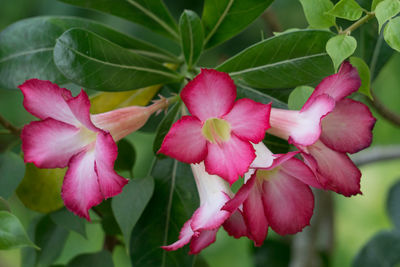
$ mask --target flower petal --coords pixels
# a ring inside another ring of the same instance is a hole
[[[352,66],[349,62],[345,61],[342,65],[337,73],[329,76],[323,79],[320,84],[316,87],[313,93],[302,108],[307,107],[313,99],[322,94],[326,94],[332,97],[337,102],[341,100],[345,97],[357,91],[361,85],[361,80],[358,74],[357,69]]]
[[[97,205],[102,202],[103,199],[98,182],[98,178],[95,169],[95,152],[93,147],[92,149],[83,151],[71,158],[63,183],[61,195],[67,208],[79,216],[85,218],[90,221],[88,210],[92,207]]]
[[[189,254],[196,254],[200,253],[203,249],[207,247],[211,244],[215,242],[216,238],[217,231],[220,229],[218,227],[217,229],[201,231],[199,235],[198,236],[194,235],[192,239],[190,245],[190,250]]]
[[[250,99],[243,98],[245,99],[239,99],[234,105],[232,109],[228,114],[224,116],[224,119],[228,121],[230,125],[232,132],[245,140],[249,140],[253,143],[257,143],[261,142],[264,138],[266,130],[270,127],[269,123],[269,119],[271,108],[271,104],[266,104],[258,103]]]
[[[90,117],[90,101],[88,96],[84,90],[81,90],[80,94],[75,97],[71,99],[67,100],[67,103],[77,120],[87,128],[90,130],[97,132],[101,132],[102,131],[93,124]]]
[[[343,99],[337,103],[335,109],[322,120],[322,133],[320,139],[326,145],[332,149],[341,152],[355,153],[369,146],[372,141],[372,130],[375,124],[376,119],[372,115],[368,107],[360,102],[349,99]]]
[[[164,139],[160,149],[157,153],[162,153],[186,163],[197,163],[201,161],[206,157],[207,153],[206,140],[203,136],[201,130],[202,125],[199,120],[192,116],[184,116],[173,125]]]
[[[72,125],[56,120],[49,118],[42,121],[34,121],[24,127],[21,134],[22,142],[22,149],[24,153],[24,158],[25,162],[33,162],[37,167],[44,168],[62,168],[66,167],[71,157],[81,151],[86,146],[95,140],[95,134],[92,139],[88,137],[84,131]]]
[[[223,226],[229,235],[235,237],[235,238],[239,238],[243,236],[248,236],[247,226],[246,226],[241,210],[237,210],[224,222]]]
[[[232,79],[225,73],[210,69],[202,69],[200,74],[198,75],[184,87],[181,93],[181,98],[192,115],[197,117],[203,122],[209,118],[218,118],[228,113],[231,109],[234,103],[236,96],[236,87]]]
[[[184,225],[180,231],[179,240],[172,244],[167,246],[162,246],[160,247],[168,251],[176,250],[180,248],[189,243],[192,238],[192,237],[194,234],[190,226],[191,222],[191,219],[189,219]]]
[[[243,203],[248,197],[251,191],[254,186],[256,180],[254,175],[246,182],[246,183],[242,185],[233,198],[226,203],[222,208],[223,210],[227,210],[231,213],[235,212]]]
[[[294,177],[299,180],[308,185],[316,188],[323,189],[322,185],[320,184],[315,175],[312,171],[305,163],[300,160],[296,158],[290,158],[292,159],[288,160],[281,165],[281,170],[293,177]]]
[[[314,172],[317,176],[318,179],[325,189],[329,189],[345,196],[350,196],[360,194],[360,183],[361,173],[348,156],[344,153],[342,153],[332,150],[326,146],[320,141],[306,148],[309,155],[303,157],[307,164]]]
[[[255,158],[255,151],[252,145],[248,141],[244,141],[233,134],[232,133],[229,140],[220,144],[208,143],[207,144],[208,153],[205,159],[205,166],[208,173],[217,175],[229,182],[231,185],[241,176],[245,174],[248,170],[251,163]]]
[[[71,92],[64,88],[60,88],[59,86],[48,81],[35,79],[31,79],[19,86],[24,96],[23,104],[26,110],[35,116],[41,119],[52,118],[73,125],[78,125],[79,123],[70,109],[67,103],[68,100],[72,98]]]
[[[118,152],[118,148],[110,134],[106,133],[99,133],[97,137],[96,143],[95,154],[95,169],[98,176],[98,181],[102,195],[106,198],[112,197],[122,192],[123,187],[128,183],[128,180],[117,174],[114,170],[114,163],[117,157]]]
[[[311,189],[306,185],[300,181],[289,175],[284,171],[280,170],[274,174],[268,179],[263,181],[263,193],[262,197],[265,211],[270,227],[276,232],[281,235],[292,234],[296,233],[302,230],[307,224],[308,226],[313,213],[314,203],[314,198]]]

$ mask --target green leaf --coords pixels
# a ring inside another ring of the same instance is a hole
[[[60,0],[63,2],[74,5],[90,9],[93,9],[132,21],[148,28],[153,31],[178,40],[177,27],[175,22],[164,4],[161,0],[87,0]]]
[[[326,31],[312,30],[304,30],[290,32],[269,38],[254,45],[246,49],[217,67],[217,70],[227,72],[235,79],[242,79],[245,83],[251,87],[264,89],[269,88],[289,88],[311,83],[315,83],[333,72],[332,64],[325,50],[326,41],[332,36],[332,33]]]
[[[341,0],[332,9],[327,12],[327,14],[333,15],[333,16],[345,19],[350,20],[352,21],[357,20],[362,16],[363,10],[355,0]]]
[[[400,229],[400,181],[399,181],[393,185],[390,189],[387,200],[386,206],[388,213],[389,216],[392,222],[399,231]]]
[[[86,238],[86,232],[85,225],[86,221],[84,219],[77,216],[70,211],[65,208],[63,208],[59,210],[51,213],[49,215],[51,219],[55,224],[64,228],[67,230],[73,231],[81,235]]]
[[[60,255],[64,247],[69,232],[64,228],[57,225],[51,220],[50,216],[45,216],[37,223],[35,231],[35,243],[41,248],[37,253],[36,263],[39,263],[39,266],[48,266],[52,264]]]
[[[395,264],[400,262],[400,231],[382,231],[377,234],[359,251],[354,260],[352,266],[355,267],[365,267],[388,266],[395,266]]]
[[[134,179],[129,182],[124,188],[122,193],[113,198],[112,203],[112,209],[115,217],[122,231],[127,249],[129,247],[132,230],[142,214],[152,196],[154,189],[154,179],[151,177],[145,177],[147,178]]]
[[[168,252],[160,248],[160,246],[170,244],[178,240],[180,230],[184,223],[191,217],[194,210],[198,208],[199,203],[197,191],[190,166],[168,158],[167,159],[157,160],[152,171],[152,175],[155,180],[155,187],[153,195],[150,201],[133,230],[131,237],[130,257],[133,266],[144,266],[148,267],[173,266],[177,267],[184,266],[193,266],[194,257],[188,254],[188,246],[173,252]]]
[[[59,209],[64,206],[61,197],[61,188],[66,169],[40,169],[31,163],[26,164],[25,176],[21,183],[18,187],[16,191],[19,198],[26,207],[32,210],[44,213],[48,213]]]
[[[66,32],[58,38],[54,50],[54,61],[61,72],[68,78],[75,83],[90,89],[105,91],[124,91],[141,88],[162,83],[175,82],[179,80],[178,74],[159,63],[115,44],[92,32],[76,28]]]
[[[7,201],[4,198],[0,197],[0,211],[6,211],[10,212],[11,211]]]
[[[27,246],[36,247],[28,237],[22,225],[16,216],[4,210],[0,210],[0,250],[18,248]]]
[[[400,17],[396,17],[396,18],[389,20],[389,21],[384,30],[384,38],[386,42],[390,47],[399,52],[400,52]]]
[[[122,171],[125,170],[131,172],[132,172],[136,157],[136,152],[134,147],[128,140],[124,139],[120,140],[117,144],[118,146],[118,156],[115,162],[114,169],[118,171]]]
[[[379,27],[379,32],[380,32],[384,23],[400,12],[400,1],[398,0],[385,0],[381,2],[376,6],[375,15],[378,21]]]
[[[117,222],[113,212],[111,203],[112,199],[111,198],[104,201],[99,205],[95,207],[96,212],[100,214],[101,214],[101,225],[106,235],[115,236],[115,235],[119,235],[123,234]]]
[[[159,125],[156,131],[156,134],[153,145],[153,150],[154,154],[158,157],[163,157],[163,155],[161,154],[157,154],[157,152],[160,148],[163,141],[165,137],[172,125],[178,118],[180,114],[180,110],[182,102],[180,101],[174,105],[168,112]]]
[[[284,154],[288,152],[290,148],[290,146],[287,141],[279,138],[275,136],[271,135],[267,133],[264,138],[263,142],[268,148],[272,153],[277,154]]]
[[[13,146],[17,144],[20,140],[16,135],[12,134],[7,131],[0,131],[0,153],[9,149]]]
[[[372,99],[372,96],[370,90],[370,82],[371,78],[370,71],[368,66],[363,59],[356,57],[351,57],[350,59],[350,63],[356,68],[361,79],[361,85],[358,91],[358,92],[362,93]]]
[[[19,156],[12,152],[8,151],[0,154],[0,197],[7,199],[12,195],[22,180],[24,176],[25,169],[25,165],[23,159]]]
[[[233,37],[239,33],[263,13],[266,8],[271,4],[273,0],[217,0],[219,1],[211,0],[205,0],[202,17],[202,21],[205,33],[205,47],[208,48],[215,46]]]
[[[335,17],[332,15],[326,13],[334,7],[333,3],[329,0],[300,0],[307,20],[311,28],[320,29],[328,28],[335,25]]]
[[[279,92],[284,90],[263,90],[266,92],[262,92],[258,90],[239,83],[237,85],[237,97],[240,98],[249,98],[255,101],[265,104],[271,103],[272,101],[272,107],[286,109],[287,107],[287,99],[283,99],[279,96],[278,95],[274,95],[275,91]]]
[[[83,254],[79,255],[74,258],[68,263],[66,267],[87,267],[91,266],[100,267],[113,267],[114,265],[111,253],[108,251],[103,251],[105,250],[95,253],[87,254]]]
[[[273,267],[290,266],[291,253],[290,244],[282,241],[267,239],[261,247],[257,247],[253,249],[254,253],[254,259],[255,267],[265,267],[263,266]]]
[[[180,18],[179,24],[182,48],[185,59],[189,69],[195,64],[200,56],[203,49],[204,33],[200,18],[198,16],[195,12],[189,10],[185,10],[182,14]]]
[[[289,109],[294,110],[300,110],[311,95],[314,90],[314,88],[309,86],[297,86],[291,93],[289,97],[288,105]]]
[[[65,31],[74,27],[80,27],[90,30],[115,43],[139,54],[145,55],[164,62],[176,62],[176,57],[163,50],[145,42],[138,40],[114,30],[100,23],[93,21],[79,18],[69,17],[35,17],[16,22],[8,27],[0,33],[0,87],[14,89],[28,79],[33,78],[48,80],[61,84],[68,81],[56,67],[53,60],[53,50],[57,38]]]
[[[347,58],[353,54],[357,46],[357,42],[355,38],[351,36],[345,35],[336,35],[329,40],[326,45],[326,50],[329,55],[333,61],[335,70],[337,70],[341,63]]]
[[[381,2],[385,0],[373,0],[371,6],[371,11],[374,11],[375,10],[377,5]]]

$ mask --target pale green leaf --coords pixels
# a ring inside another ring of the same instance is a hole
[[[328,28],[335,25],[335,17],[331,15],[326,13],[334,7],[333,3],[329,0],[298,0],[301,2],[307,21],[311,28],[321,29]]]
[[[12,195],[17,187],[24,177],[25,165],[22,158],[14,153],[9,151],[0,154],[0,197],[7,199]]]
[[[359,5],[355,0],[340,0],[327,14],[333,15],[333,16],[353,21],[358,20],[361,16],[363,12],[362,8]]]
[[[17,217],[7,211],[1,210],[0,213],[0,250],[18,248],[28,246],[36,247],[28,237],[22,225]]]
[[[372,96],[370,90],[370,71],[368,66],[363,59],[356,57],[351,57],[350,59],[350,63],[356,68],[361,79],[361,85],[358,91],[362,93],[372,99]]]
[[[379,27],[379,33],[386,21],[387,21],[400,12],[400,1],[398,0],[385,0],[381,2],[376,6],[375,15],[378,21]]]
[[[384,30],[384,38],[388,45],[399,52],[400,52],[400,17],[397,17],[389,21]]]
[[[334,64],[335,70],[337,70],[340,64],[347,58],[353,54],[357,46],[357,42],[355,38],[351,36],[343,35],[338,35],[333,37],[327,42],[326,46],[326,50],[329,55],[331,58]]]
[[[385,0],[373,0],[371,6],[371,11],[374,11],[375,10],[377,5],[381,2]]]
[[[288,103],[288,105],[289,109],[294,110],[300,110],[311,95],[314,90],[314,88],[309,86],[298,86],[293,90],[289,96]]]

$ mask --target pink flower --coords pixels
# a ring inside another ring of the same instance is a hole
[[[235,216],[230,219],[231,213],[221,209],[231,197],[233,195],[227,182],[215,175],[211,175],[207,173],[203,162],[196,164],[191,164],[192,171],[195,179],[200,198],[200,207],[194,212],[192,216],[184,225],[181,230],[178,241],[170,245],[161,247],[166,250],[175,250],[182,247],[190,242],[190,254],[196,254],[206,247],[215,242],[217,230],[228,220],[226,227],[230,230],[232,234],[241,235],[246,231],[243,219],[241,219],[241,213],[237,212],[234,213]]]
[[[321,81],[305,104],[300,112],[312,109],[321,98],[329,98],[334,101],[334,107],[330,110],[326,108],[316,108],[320,114],[324,113],[317,131],[315,131],[316,127],[299,127],[298,123],[289,121],[291,117],[290,113],[296,113],[296,111],[271,110],[271,126],[270,133],[286,139],[300,149],[305,162],[314,172],[320,188],[332,190],[345,196],[349,196],[361,193],[360,188],[361,173],[350,159],[346,153],[355,153],[369,146],[372,140],[372,129],[375,123],[375,119],[372,115],[367,106],[357,101],[345,97],[358,90],[361,84],[357,71],[350,63],[344,61],[338,73],[327,77]],[[278,123],[283,120],[287,122],[283,127]]]
[[[201,73],[184,87],[181,93],[181,97],[192,116],[184,116],[173,125],[163,142],[159,152],[187,163],[198,163],[204,160],[205,168],[208,173],[218,175],[232,184],[247,171],[255,156],[254,150],[250,142],[257,143],[263,139],[266,131],[269,127],[269,121],[270,105],[261,104],[249,99],[241,99],[235,102],[236,94],[236,87],[228,74],[208,69],[202,69]]]
[[[252,170],[246,178],[245,184],[241,187],[232,200],[229,201],[222,209],[233,212],[242,206],[244,220],[248,230],[247,236],[254,241],[256,246],[261,246],[266,238],[269,226],[279,235],[293,234],[298,232],[308,225],[313,214],[314,200],[313,194],[308,184],[314,184],[314,175],[310,169],[301,161],[293,157],[299,152],[291,152],[281,155],[273,155],[261,141],[259,144],[255,145],[257,156],[256,161],[257,167],[251,166]],[[260,167],[263,160],[265,167]],[[273,162],[271,165],[271,158]]]
[[[62,197],[67,208],[78,215],[90,220],[88,210],[92,207],[99,204],[102,200],[119,194],[128,180],[118,175],[113,168],[117,155],[116,141],[143,126],[149,116],[165,104],[160,102],[148,107],[130,107],[95,115],[89,115],[90,102],[86,93],[82,90],[78,96],[72,97],[71,92],[48,81],[32,79],[27,81],[19,87],[24,95],[23,104],[27,111],[40,119],[39,121],[34,121],[24,127],[21,136],[25,162],[31,162],[40,168],[64,168],[68,166],[62,188]]]

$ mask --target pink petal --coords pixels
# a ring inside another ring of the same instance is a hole
[[[273,154],[266,146],[263,142],[259,142],[258,144],[252,144],[255,150],[256,156],[254,160],[251,164],[251,168],[267,168],[271,166],[273,164],[275,157]],[[254,171],[250,174],[254,173]],[[250,178],[251,174],[250,176],[247,178]]]
[[[311,190],[308,186],[281,170],[263,182],[263,193],[262,197],[266,216],[271,227],[274,231],[281,235],[292,234],[296,233],[302,230],[307,224],[308,226],[313,213],[314,201],[313,195]]]
[[[306,184],[313,187],[321,189],[323,188],[312,171],[305,163],[300,160],[296,158],[290,158],[292,159],[288,160],[281,165],[281,170],[288,174],[289,175],[296,178]]]
[[[228,74],[211,69],[202,69],[200,74],[198,75],[184,87],[181,93],[181,98],[192,115],[197,117],[203,122],[209,118],[218,118],[228,113],[231,109],[234,103],[236,96],[236,87]]]
[[[157,153],[162,153],[186,163],[197,163],[203,161],[207,154],[206,140],[203,136],[201,131],[202,125],[199,120],[192,116],[184,116],[173,125],[164,139],[160,149]]]
[[[376,119],[372,115],[368,107],[360,102],[349,99],[343,99],[337,103],[335,109],[322,120],[322,133],[320,138],[322,142],[330,148],[339,152],[355,153],[369,146],[372,141],[372,130],[375,124]]]
[[[95,134],[91,140],[91,138],[87,138],[84,131],[72,125],[56,120],[49,118],[42,121],[34,121],[24,127],[21,135],[22,141],[22,149],[24,153],[25,162],[32,162],[37,166],[41,168],[62,168],[66,167],[71,157],[81,151],[86,146],[95,140]]]
[[[332,97],[337,102],[341,100],[345,97],[357,91],[361,85],[361,80],[358,74],[357,69],[352,66],[349,62],[345,61],[337,73],[329,76],[323,79],[320,84],[316,87],[313,93],[303,107],[303,108],[309,105],[311,101],[319,95],[326,94]]]
[[[98,181],[102,195],[106,198],[112,197],[122,192],[123,187],[128,183],[128,180],[117,174],[114,170],[114,163],[117,157],[118,152],[118,148],[110,134],[106,133],[99,133],[97,137],[96,143],[95,154],[95,169],[98,176]]]
[[[192,238],[192,237],[194,234],[190,226],[191,222],[191,219],[189,219],[184,225],[180,231],[179,240],[172,244],[167,246],[160,247],[168,251],[176,250],[180,248],[189,243]]]
[[[252,145],[248,141],[244,141],[233,134],[232,133],[229,140],[225,142],[221,143],[207,143],[208,154],[205,159],[205,166],[208,173],[217,175],[229,182],[231,185],[241,176],[245,174],[248,170],[250,165],[255,158],[255,151]]]
[[[256,176],[254,175],[244,184],[243,184],[233,198],[226,203],[221,209],[226,210],[230,212],[230,213],[234,213],[243,203],[248,197],[253,188],[255,184],[256,178],[252,178]]]
[[[103,199],[98,182],[98,178],[95,169],[95,152],[93,148],[92,149],[83,151],[72,157],[69,163],[69,167],[64,179],[61,195],[67,208],[79,216],[84,217],[88,220],[90,220],[88,210],[92,207],[97,205],[102,202]]]
[[[261,142],[264,138],[266,130],[270,127],[269,124],[269,119],[271,108],[271,104],[264,104],[258,103],[250,99],[243,98],[245,99],[239,99],[234,105],[232,109],[228,114],[224,116],[224,119],[228,121],[230,125],[232,132],[245,140],[249,140],[253,143],[257,143]]]
[[[273,108],[271,111],[271,118],[270,116],[271,128],[267,131],[272,134],[287,140],[293,144],[299,144],[305,146],[313,144],[319,137],[321,133],[321,120],[330,112],[335,108],[335,101],[327,95],[320,95],[312,100],[311,102],[300,111],[282,110]]]
[[[31,79],[19,86],[24,96],[23,104],[26,110],[35,116],[41,119],[51,118],[70,124],[75,125],[79,124],[74,115],[71,111],[66,101],[72,98],[71,92],[64,88],[60,88],[59,86],[48,81],[35,79]]]
[[[269,223],[265,214],[262,199],[262,194],[263,196],[261,185],[256,181],[249,194],[243,204],[243,212],[244,218],[250,234],[252,238],[251,238],[254,242],[255,246],[261,246],[267,236]],[[251,179],[256,179],[255,174]]]
[[[77,120],[87,128],[93,131],[97,132],[101,132],[101,130],[96,127],[92,122],[90,116],[90,101],[88,96],[85,91],[81,90],[80,94],[73,98],[68,100],[67,103]]]
[[[246,226],[241,210],[237,210],[224,222],[223,226],[229,235],[235,237],[235,238],[239,238],[243,236],[248,236],[247,226]]]
[[[350,196],[360,194],[360,183],[361,173],[348,156],[344,153],[337,152],[327,147],[320,140],[311,146],[307,147],[307,151],[309,155],[303,155],[306,163],[313,170],[321,184],[323,185],[324,189],[328,189],[344,195],[345,196]]]
[[[203,249],[207,247],[211,244],[215,242],[216,238],[217,231],[220,229],[218,227],[217,229],[201,231],[199,235],[198,236],[194,235],[192,239],[190,245],[190,250],[189,254],[196,254],[200,253]]]

